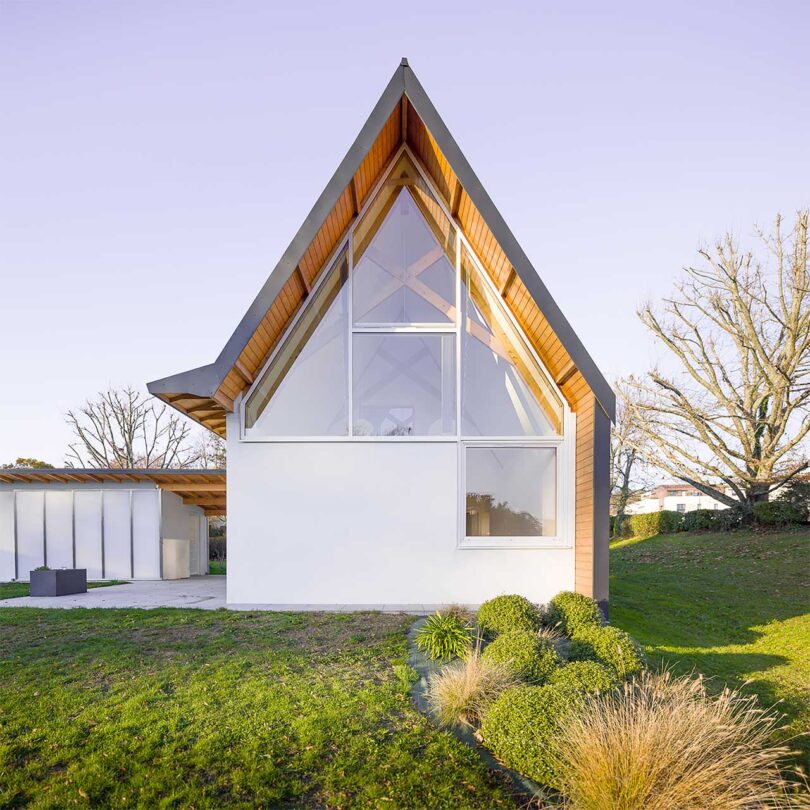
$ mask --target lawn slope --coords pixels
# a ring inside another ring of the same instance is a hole
[[[408,693],[408,668],[404,666],[410,617],[373,614],[291,614],[180,610],[59,610],[7,609],[0,611],[0,807],[169,806],[204,808],[275,806],[338,807],[493,808],[515,804],[473,751],[414,711]]]
[[[611,622],[628,631],[643,644],[653,665],[670,664],[679,672],[695,670],[713,678],[712,688],[721,688],[724,683],[735,686],[751,681],[746,687],[757,694],[764,705],[779,704],[790,724],[790,734],[803,733],[810,727],[810,531],[778,533],[675,534],[617,543],[611,547]],[[793,742],[810,758],[810,739],[804,737]]]

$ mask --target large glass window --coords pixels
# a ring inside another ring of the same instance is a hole
[[[462,294],[465,300],[462,346],[462,434],[466,436],[546,436],[562,432],[562,403],[537,365],[530,351],[504,311],[503,306],[482,276],[466,248],[461,249]]]
[[[454,436],[456,432],[455,334],[399,333],[360,333],[353,336],[353,428],[355,436]]]
[[[449,323],[455,321],[455,256],[450,257],[431,229],[410,192],[403,187],[397,193],[379,228],[363,252],[353,271],[353,314],[355,324],[436,324]]]
[[[344,250],[333,264],[267,369],[248,397],[245,408],[245,428],[258,434],[273,436],[344,436],[348,434],[348,305],[347,296],[348,260]]]
[[[553,537],[557,535],[556,514],[556,449],[547,447],[490,447],[468,446],[465,453],[466,507],[466,536],[471,538],[480,537]]]

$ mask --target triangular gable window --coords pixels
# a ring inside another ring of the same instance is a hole
[[[248,397],[245,408],[245,427],[258,434],[282,436],[344,436],[348,434],[347,376],[348,372],[348,303],[347,298],[348,262],[347,251],[343,250],[334,262],[279,349],[273,360]]]
[[[402,153],[353,227],[348,242],[316,287],[275,355],[249,393],[245,405],[245,428],[249,436],[445,437],[450,438],[546,437],[562,434],[563,405],[493,287],[468,249],[406,151]]]

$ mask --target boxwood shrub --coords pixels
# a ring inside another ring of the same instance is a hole
[[[581,629],[602,625],[602,613],[596,601],[576,592],[565,591],[556,595],[549,603],[544,619],[546,624],[569,636],[573,636]]]
[[[553,787],[558,787],[557,766],[552,751],[552,743],[559,730],[560,723],[565,716],[581,704],[583,697],[575,690],[565,686],[548,685],[514,687],[504,691],[484,715],[481,731],[484,742],[496,757],[509,767],[538,782]]]
[[[609,691],[618,685],[619,680],[615,671],[596,661],[582,660],[568,663],[556,669],[551,673],[548,683],[554,685],[565,686],[586,693],[595,693]]]
[[[613,626],[587,628],[578,633],[571,643],[568,655],[569,661],[596,661],[609,667],[621,678],[627,678],[640,672],[645,667],[645,658],[642,650],[632,637],[624,631]]]
[[[517,595],[500,595],[483,603],[479,609],[477,618],[479,629],[488,637],[515,630],[537,631],[541,624],[541,613],[537,606],[524,597]]]
[[[514,675],[532,684],[541,684],[546,682],[554,670],[562,664],[562,660],[553,645],[547,640],[539,638],[536,632],[520,630],[499,634],[496,639],[487,645],[482,654],[485,659],[502,664]]]

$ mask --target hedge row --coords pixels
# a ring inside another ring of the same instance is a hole
[[[613,536],[620,539],[649,537],[659,534],[670,534],[682,531],[712,530],[717,531],[730,531],[751,523],[766,527],[782,527],[807,523],[807,512],[800,507],[789,502],[780,500],[754,504],[752,515],[747,519],[741,510],[734,508],[716,510],[700,509],[684,513],[669,510],[626,516],[621,522],[618,533],[614,532]]]

